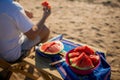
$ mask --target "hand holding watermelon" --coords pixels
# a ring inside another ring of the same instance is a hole
[[[47,1],[42,2],[41,5],[43,6],[44,16],[43,14],[44,18],[47,18],[51,13],[51,7]]]

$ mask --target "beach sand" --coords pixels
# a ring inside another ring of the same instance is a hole
[[[107,51],[106,58],[111,67],[111,80],[119,80],[120,78],[120,58],[119,60],[120,54],[120,0],[48,0],[52,7],[52,13],[48,19],[47,18],[46,24],[49,28],[51,32],[50,34],[50,38],[51,38],[60,34],[63,34],[64,38],[65,38],[76,41],[82,43],[98,48],[102,49]],[[32,20],[35,25],[41,18],[43,13],[41,3],[44,0],[20,0],[21,5],[26,9],[27,9],[33,13],[34,15],[33,19]],[[10,79],[13,80],[13,79],[14,78]]]

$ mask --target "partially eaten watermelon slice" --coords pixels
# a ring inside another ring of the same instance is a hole
[[[53,41],[44,43],[40,46],[39,50],[44,53],[47,54],[53,55],[56,54],[60,53],[64,48],[64,46],[62,42],[58,40],[59,41]]]

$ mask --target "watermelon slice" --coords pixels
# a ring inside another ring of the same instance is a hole
[[[83,70],[88,70],[94,67],[94,66],[91,60],[88,55],[86,55],[83,51],[78,57],[74,59],[72,57],[72,61],[70,58],[70,62],[72,62],[71,66],[72,66],[78,69]]]
[[[73,50],[81,53],[84,52],[88,55],[92,55],[95,54],[94,50],[87,46],[79,46],[77,47]]]
[[[78,59],[78,57],[74,57],[69,59],[71,66],[74,62],[75,64]]]
[[[88,55],[94,55],[95,53],[93,49],[87,46],[84,46],[85,50],[85,53]]]
[[[70,52],[68,56],[70,57],[68,58],[71,58],[77,57],[81,54],[78,52],[72,52],[71,53]]]
[[[40,4],[45,8],[46,8],[50,9],[51,7],[47,1],[45,1]]]
[[[51,54],[51,55],[59,53],[63,50],[64,46],[62,42],[58,41],[50,41],[52,42],[47,42],[42,44],[39,49],[40,51],[46,54]]]
[[[100,57],[97,55],[90,55],[90,59],[91,59],[94,66],[97,66],[100,60]]]

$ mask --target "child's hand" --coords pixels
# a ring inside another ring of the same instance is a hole
[[[43,9],[44,13],[43,17],[47,18],[51,13],[51,7],[48,2],[44,1],[46,2],[42,2]]]

